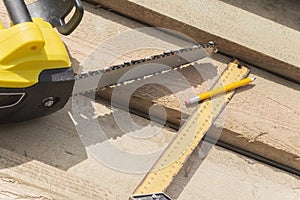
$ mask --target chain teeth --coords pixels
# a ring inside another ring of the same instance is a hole
[[[170,55],[171,55],[172,51],[170,50],[166,51],[163,53],[163,54],[167,56]]]
[[[93,71],[89,71],[81,74],[76,75],[75,80],[85,79],[86,78],[110,71],[115,70],[117,70],[121,68],[130,66],[159,59],[165,57],[178,54],[189,52],[194,50],[203,48],[206,49],[212,49],[212,51],[207,50],[209,54],[210,53],[216,53],[217,51],[217,46],[216,42],[212,41],[207,42],[209,43],[203,44],[195,45],[191,47],[177,50],[169,50],[165,51],[161,54],[150,56],[140,59],[136,60],[126,61],[122,64],[117,65],[108,67],[106,67],[103,69]],[[143,79],[144,75],[143,77],[138,77],[133,80],[138,80]],[[97,88],[93,90],[90,91],[96,91],[97,91],[102,88]],[[157,72],[153,74],[157,74],[160,72]],[[88,92],[90,92],[89,91],[85,91]]]

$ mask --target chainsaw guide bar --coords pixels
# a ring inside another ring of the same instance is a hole
[[[132,80],[143,78],[146,76],[155,74],[156,73],[172,69],[183,65],[188,64],[206,57],[212,54],[217,52],[217,43],[211,41],[205,44],[196,45],[190,48],[186,48],[178,50],[173,50],[165,51],[164,53],[145,58],[125,62],[121,64],[94,71],[78,74],[75,78],[75,86],[73,91],[73,95],[83,93],[100,89],[105,87]]]

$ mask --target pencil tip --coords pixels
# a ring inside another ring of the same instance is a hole
[[[253,81],[256,80],[256,77],[251,77],[252,82]]]

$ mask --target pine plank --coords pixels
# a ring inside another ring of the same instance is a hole
[[[17,183],[20,179],[20,184],[24,185],[22,191],[26,192],[26,190],[30,191],[41,190],[48,194],[52,194],[58,198],[55,199],[114,199],[113,195],[107,191],[105,191],[97,185],[92,184],[88,181],[84,179],[76,177],[61,170],[47,165],[35,160],[32,160],[21,155],[7,150],[2,148],[0,148],[1,155],[0,166],[1,181],[9,180],[8,181]],[[17,192],[18,188],[10,187],[6,189],[6,185],[1,185],[1,195],[9,194],[13,194]],[[37,194],[41,195],[44,193],[42,192]],[[20,195],[18,192],[16,195]],[[29,189],[26,187],[30,187]]]
[[[300,146],[299,139],[300,135],[299,119],[299,111],[300,109],[298,101],[300,97],[300,89],[299,85],[250,66],[253,76],[258,78],[252,85],[240,90],[232,99],[224,111],[225,119],[215,126],[221,133],[220,140],[275,161],[294,168],[300,171]],[[133,94],[130,100],[130,107],[134,110],[144,113],[147,117],[150,109],[152,109],[152,114],[159,119],[164,119],[167,112],[167,121],[174,125],[180,126],[187,118],[192,111],[191,107],[187,108],[183,103],[185,99],[191,98],[193,94],[201,93],[207,89],[207,84],[197,85],[201,79],[192,68],[187,67],[180,71],[195,88],[187,88],[186,84],[180,82],[180,78],[177,74],[172,72],[154,76],[149,80],[139,83],[134,83],[123,86],[117,90],[120,97],[126,97],[128,93]],[[225,68],[227,63],[231,60],[221,55],[215,55],[215,61],[221,70]],[[107,89],[102,91],[98,92],[98,96],[110,100],[113,90]],[[120,105],[127,106],[126,102],[120,98],[114,98],[115,103]],[[207,67],[199,64],[198,71],[204,70],[208,73]],[[163,107],[165,112],[162,112],[158,106],[157,112],[153,112],[153,108],[158,105]],[[155,82],[161,85],[148,85],[147,82]],[[168,88],[175,88],[173,93]],[[137,86],[144,86],[137,90]],[[216,78],[215,76],[210,81]]]
[[[229,199],[243,199],[247,200],[258,199],[266,199],[270,198],[278,200],[283,199],[297,199],[300,193],[299,186],[299,180],[296,176],[290,183],[286,175],[277,170],[273,170],[267,166],[262,165],[259,163],[254,162],[246,157],[226,151],[221,148],[215,148],[217,149],[212,149],[210,153],[203,163],[198,168],[184,188],[183,192],[176,198],[179,200],[184,200],[187,196],[191,199],[205,199],[209,200],[218,199],[222,200]],[[169,189],[170,193],[182,186],[183,180],[182,179],[172,184],[175,186]],[[197,161],[193,164],[196,165]]]
[[[200,43],[206,42],[208,40],[215,40],[219,45],[220,51],[226,54],[240,59],[252,64],[281,75],[293,80],[299,83],[300,77],[300,58],[298,54],[298,50],[300,46],[299,19],[300,7],[296,1],[278,1],[275,3],[269,0],[250,2],[245,0],[241,1],[193,0],[183,1],[137,0],[114,0],[110,1],[100,0],[92,0],[132,18],[153,26],[166,28],[178,31],[189,36]]]

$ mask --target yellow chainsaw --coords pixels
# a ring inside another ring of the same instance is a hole
[[[126,71],[131,70],[136,67],[146,64],[145,70],[136,74],[137,77],[129,77],[121,81],[125,81],[137,78],[164,70],[166,68],[160,66],[166,66],[173,68],[198,60],[216,51],[216,44],[212,42],[174,51],[167,51],[161,54],[150,57],[123,63],[119,65],[108,67],[103,67],[99,70],[77,75],[74,75],[68,52],[64,44],[59,35],[59,33],[66,35],[70,34],[79,24],[83,16],[84,9],[80,0],[37,0],[30,4],[26,4],[23,0],[3,0],[5,6],[11,21],[11,26],[5,29],[0,21],[0,123],[18,122],[35,118],[50,114],[64,107],[74,92],[73,88],[75,83],[80,86],[76,93],[99,88],[118,83]],[[107,81],[99,83],[94,89],[89,87],[90,80],[100,75]],[[202,54],[203,50],[208,53],[206,55]],[[190,59],[181,59],[186,57]],[[56,32],[53,28],[57,28]]]

